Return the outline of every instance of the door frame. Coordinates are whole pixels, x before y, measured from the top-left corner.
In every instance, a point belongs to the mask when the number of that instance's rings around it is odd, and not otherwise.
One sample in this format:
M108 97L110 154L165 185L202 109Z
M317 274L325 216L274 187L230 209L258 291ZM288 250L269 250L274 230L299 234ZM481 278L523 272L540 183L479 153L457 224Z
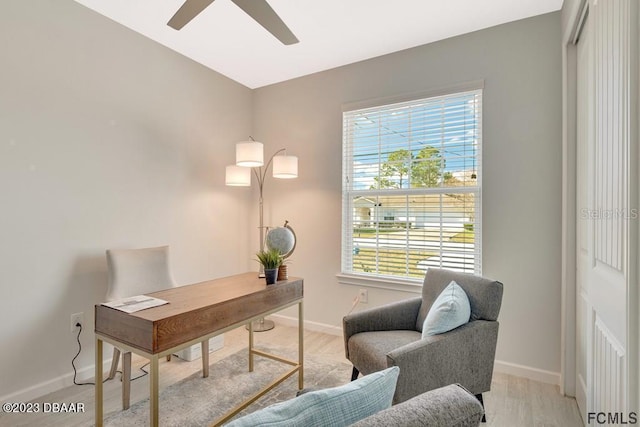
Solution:
M570 5L568 24L562 35L562 146L562 250L561 287L562 310L561 321L561 366L560 391L562 395L576 396L576 254L576 236L577 216L576 207L577 137L576 133L577 113L577 47L575 43L578 39L583 14L588 5L587 0L579 0Z
M628 371L633 378L629 388L629 411L640 412L640 258L640 219L637 217L629 222L629 252L627 261L629 268L628 303L627 311L628 315L627 321L629 330L628 340L630 352ZM637 78L631 78L630 99L631 116L636 118L630 122L631 142L629 156L630 160L629 169L631 183L636 183L636 188L630 188L629 205L638 215L640 207L640 69L640 7L637 1L631 3L631 15L636 18L631 20L632 46L635 41L635 50L631 49L631 75Z

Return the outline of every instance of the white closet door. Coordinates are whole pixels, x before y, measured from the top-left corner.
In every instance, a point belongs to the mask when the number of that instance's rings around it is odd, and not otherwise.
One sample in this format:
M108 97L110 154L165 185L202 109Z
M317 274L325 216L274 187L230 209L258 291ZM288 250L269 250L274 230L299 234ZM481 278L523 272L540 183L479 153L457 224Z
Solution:
M629 391L638 385L629 383L629 375L638 375L635 363L629 363L630 331L636 333L637 326L629 324L630 291L638 284L632 282L630 256L638 256L630 251L631 230L630 222L635 220L630 193L638 190L638 183L631 180L631 144L637 144L631 137L632 110L630 100L631 78L638 78L631 75L632 41L630 10L632 0L591 0L589 4L589 14L578 43L577 114L577 175L576 284L576 358L576 396L582 414L586 422L588 412L603 412L627 414L630 408Z

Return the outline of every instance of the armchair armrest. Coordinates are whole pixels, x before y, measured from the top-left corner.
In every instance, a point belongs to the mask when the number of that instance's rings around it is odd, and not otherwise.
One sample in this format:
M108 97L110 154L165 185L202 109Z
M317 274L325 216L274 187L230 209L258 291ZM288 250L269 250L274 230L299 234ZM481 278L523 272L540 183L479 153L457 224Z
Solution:
M489 390L493 372L496 345L499 325L497 321L476 320L468 323L447 333L431 336L395 349L387 354L387 365L401 367L394 402L401 402L425 391L441 387L453 383L459 383L475 395ZM419 377L413 374L420 371Z
M409 400L377 413L354 424L353 427L396 426L433 426L466 427L479 426L484 412L483 407L477 399L461 386L457 384L452 384L445 387L423 393Z
M422 300L421 296L405 300L388 304L348 315L343 318L343 329L345 348L345 353L348 359L348 340L353 335L362 332L396 330L415 330L416 321Z

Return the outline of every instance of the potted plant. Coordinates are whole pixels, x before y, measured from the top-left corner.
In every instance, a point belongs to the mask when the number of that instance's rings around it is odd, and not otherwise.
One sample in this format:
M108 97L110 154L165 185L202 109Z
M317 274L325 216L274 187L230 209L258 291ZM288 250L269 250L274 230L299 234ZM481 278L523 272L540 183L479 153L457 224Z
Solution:
M260 251L256 254L258 262L263 266L264 272L267 285L274 284L278 273L278 268L282 262L282 256L277 249L269 249Z

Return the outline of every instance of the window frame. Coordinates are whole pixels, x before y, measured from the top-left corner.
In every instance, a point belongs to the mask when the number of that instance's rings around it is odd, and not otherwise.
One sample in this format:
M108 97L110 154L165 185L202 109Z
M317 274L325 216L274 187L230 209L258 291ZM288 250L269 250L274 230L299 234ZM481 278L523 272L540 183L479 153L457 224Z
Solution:
M407 277L360 273L352 271L347 271L345 263L345 242L349 241L353 242L353 212L352 205L346 202L347 196L353 193L360 193L364 190L350 190L347 183L347 178L353 176L353 157L345 155L346 134L345 123L345 113L378 107L382 109L394 104L424 100L430 98L453 96L466 92L480 91L480 117L478 121L478 148L476 153L477 169L477 181L472 192L477 196L475 211L475 223L474 228L478 226L478 232L474 235L476 262L475 261L476 274L481 274L482 266L482 168L484 81L480 80L459 85L428 91L347 104L343 105L343 139L342 144L343 150L342 187L341 191L342 197L341 260L341 270L336 276L340 284L397 290L414 293L421 293L423 279ZM438 187L424 189L407 189L402 193L434 194L442 190ZM371 193L382 193L386 190L371 190ZM464 187L460 187L460 192L464 191ZM351 243L348 250L352 250Z

